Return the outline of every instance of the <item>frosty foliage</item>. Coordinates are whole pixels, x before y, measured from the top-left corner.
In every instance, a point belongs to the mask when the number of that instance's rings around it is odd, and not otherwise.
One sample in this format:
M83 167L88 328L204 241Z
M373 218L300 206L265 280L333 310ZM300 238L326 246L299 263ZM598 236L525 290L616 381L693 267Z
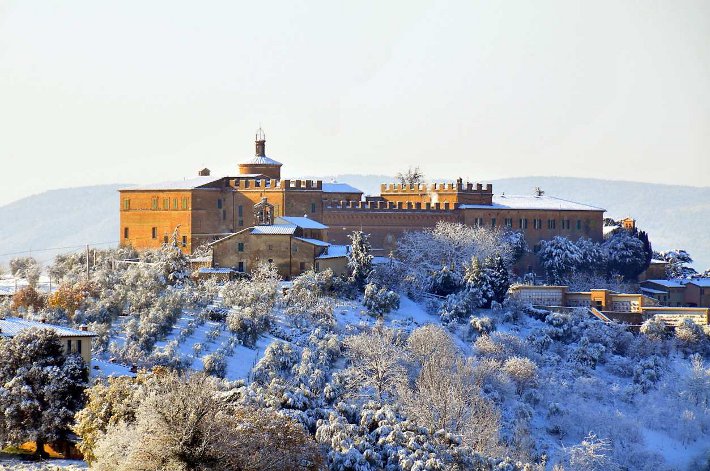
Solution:
M645 247L643 242L638 238L632 235L627 231L620 231L604 242L603 247L605 251L608 265L607 268L609 272L621 274L625 279L634 279L649 266Z
M363 305L367 308L368 312L374 316L383 316L388 313L399 308L400 304L400 298L398 294L385 288L378 288L378 286L372 283L368 283L365 287L363 301Z
M552 284L564 284L569 277L582 265L583 259L582 252L579 247L567 238L562 236L556 236L550 240L543 240L538 254L541 264L545 271L549 282Z
M349 235L350 243L350 249L347 255L348 260L347 264L349 272L349 280L360 289L363 288L372 270L372 263L373 257L371 254L371 245L369 241L369 234L366 234L361 231L356 231Z
M41 268L38 262L33 257L18 257L10 260L9 265L10 271L13 276L17 278L21 278L27 280L30 286L34 287L39 279Z
M37 442L37 453L43 454L43 444L61 439L66 438L75 412L83 406L83 392L88 374L86 366L79 355L64 355L59 336L52 330L31 328L21 332L12 338L0 338L0 432L3 443L19 445L27 441Z
M693 263L693 260L687 251L681 249L669 250L671 251L654 252L654 258L658 260L663 260L667 262L666 271L666 276L668 279L689 278L697 274L697 270L687 265Z

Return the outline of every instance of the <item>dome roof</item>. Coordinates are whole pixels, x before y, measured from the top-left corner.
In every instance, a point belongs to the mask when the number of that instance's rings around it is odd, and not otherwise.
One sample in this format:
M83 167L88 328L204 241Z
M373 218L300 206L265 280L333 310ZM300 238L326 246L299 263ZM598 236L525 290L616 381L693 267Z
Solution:
M240 165L253 165L280 166L283 164L271 158L265 156L261 156L257 155L241 162L240 161Z

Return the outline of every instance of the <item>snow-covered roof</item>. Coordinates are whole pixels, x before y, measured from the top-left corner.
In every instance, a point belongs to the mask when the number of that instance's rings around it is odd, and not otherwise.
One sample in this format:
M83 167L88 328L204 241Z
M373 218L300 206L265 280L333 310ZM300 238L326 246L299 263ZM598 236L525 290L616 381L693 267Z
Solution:
M668 264L668 262L664 260L652 259L650 262L650 264L655 264L659 265L664 264L662 265Z
M605 211L604 209L580 203L570 201L546 195L541 196L529 195L494 195L492 205L476 204L463 204L458 207L464 209L512 209L551 210L601 211Z
M263 156L259 156L257 155L241 162L240 161L240 165L267 165L280 166L283 164L269 157Z
M326 259L335 258L346 257L348 253L348 246L344 245L330 245L327 250L327 252L317 257L317 259Z
M197 188L222 179L225 177L203 176L193 177L193 178L171 181L167 181L149 184L145 184L122 188L120 190L147 190L145 191L154 190L189 190Z
M214 267L203 267L198 270L199 273L210 274L229 274L233 272L234 270L230 268Z
M319 222L314 220L307 217L281 216L282 217L277 217L275 221L278 222L284 221L285 223L294 225L300 227L304 229L328 229L328 226L324 225Z
M364 192L348 184L344 183L327 183L323 182L322 185L322 191L325 193L354 193L361 194Z
M669 288L682 288L684 284L677 280L655 279L650 279L645 281L645 282L650 283L652 283Z
M613 226L603 226L603 235L606 235L611 233L618 229L620 229L621 226L615 225Z
M272 225L256 226L251 230L251 234L258 235L276 235L274 234L289 235L293 234L296 230L297 226L290 224L274 224Z
M668 293L666 291L658 290L650 288L645 287L641 287L640 290L643 292L653 294L664 294Z
M327 242L322 241L317 239L307 238L298 237L294 237L295 239L314 245L322 247L327 247L331 245Z
M88 331L79 330L57 325L44 323L20 318L8 317L9 318L0 319L0 335L7 337L13 337L23 331L33 327L41 329L50 329L56 332L59 337L96 337L95 333Z
M692 279L687 281L688 284L692 283L693 284L700 287L710 287L710 278L694 278Z

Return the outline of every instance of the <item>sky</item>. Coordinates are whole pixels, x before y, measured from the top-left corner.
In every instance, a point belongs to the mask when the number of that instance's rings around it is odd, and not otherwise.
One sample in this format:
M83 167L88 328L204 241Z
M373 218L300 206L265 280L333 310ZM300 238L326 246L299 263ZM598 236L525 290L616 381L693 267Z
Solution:
M138 183L189 178L205 165L218 175L235 175L237 163L254 155L254 132L261 124L267 135L267 154L284 163L283 175L392 174L418 164L426 175L484 181L505 177L542 175L583 177L706 186L710 177L710 4L707 0L629 1L422 1L195 1L67 0L61 2L0 0L0 204L49 189L108 183Z

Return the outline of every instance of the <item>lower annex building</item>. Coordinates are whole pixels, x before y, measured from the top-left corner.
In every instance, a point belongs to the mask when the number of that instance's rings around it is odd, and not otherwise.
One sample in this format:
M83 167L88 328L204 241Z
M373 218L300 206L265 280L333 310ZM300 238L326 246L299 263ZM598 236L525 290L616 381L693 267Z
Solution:
M282 276L289 277L318 266L316 257L294 261L291 255L287 270L284 244L289 244L292 253L294 237L324 243L314 252L334 252L343 256L342 247L349 243L348 235L357 230L369 233L374 254L387 255L396 247L397 239L402 233L435 226L439 221L454 222L492 229L522 231L530 248L536 247L542 241L561 234L575 240L582 237L603 241L603 209L545 195L540 191L532 195L494 195L492 184L466 183L460 178L453 182L421 184L386 183L381 185L379 196L364 196L362 191L345 183L327 183L320 180L281 179L282 164L266 155L266 140L262 130L257 131L255 156L239 163L236 175L216 177L205 167L194 178L125 188L120 190L120 243L140 249L156 248L176 234L178 242L184 252L190 254L201 245L222 241L219 248L213 247L215 265L248 271L257 259L272 260L283 267ZM306 218L324 226L314 237L301 237L295 234L303 229L296 225L292 237L275 238L263 247L245 239L255 240L252 235L269 231L262 226L283 225L282 217ZM536 269L535 257L530 254L518 263L519 272ZM268 249L281 253L280 257L267 257Z

